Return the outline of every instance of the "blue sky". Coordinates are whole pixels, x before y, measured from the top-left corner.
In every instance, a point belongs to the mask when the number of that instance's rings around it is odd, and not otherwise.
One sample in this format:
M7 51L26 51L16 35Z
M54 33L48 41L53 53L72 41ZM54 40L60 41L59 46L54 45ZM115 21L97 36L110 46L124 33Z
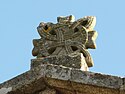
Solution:
M98 33L98 37L96 41L97 46L97 50L90 50L90 52L93 58L95 64L93 68L90 68L90 71L97 72L105 74L109 74L123 77L124 76L125 76L125 42L125 28L124 30L125 24L125 1L123 0L61 0L63 1L55 0L0 0L0 83L1 83L18 75L30 69L30 60L34 58L31 53L33 47L32 42L33 39L39 39L40 37L38 34L36 29L39 24L41 21L48 22L56 22L56 18L59 16L66 16L72 14L76 17L76 19L83 17L83 16L92 15L97 17L97 23L95 29Z

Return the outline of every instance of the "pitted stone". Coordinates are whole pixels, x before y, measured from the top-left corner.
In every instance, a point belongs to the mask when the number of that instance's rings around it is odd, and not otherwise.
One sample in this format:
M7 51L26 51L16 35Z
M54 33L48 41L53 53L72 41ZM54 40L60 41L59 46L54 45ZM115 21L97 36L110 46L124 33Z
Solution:
M9 90L9 93L6 94L38 94L43 92L46 94L46 92L49 92L48 89L52 90L53 93L56 92L60 94L75 94L73 93L80 94L125 94L125 92L122 88L121 90L121 86L123 86L123 79L119 77L97 73L89 72L82 71L78 69L67 68L60 65L47 64L43 64L30 70L29 71L14 78L2 84L0 84L0 91L2 92L6 92L6 90L5 89ZM3 91L4 89L5 91Z
M83 18L79 19L75 21L73 15L69 15L71 16L63 17L61 16L57 18L57 22L58 21L56 24L48 22L48 23L41 22L37 29L39 34L42 37L39 39L34 39L33 42L34 47L32 51L33 56L37 56L38 59L43 57L56 56L68 55L71 54L75 52L82 53L85 59L86 64L88 67L92 67L93 65L93 61L90 54L89 53L87 49L90 48L95 49L96 47L95 40L97 36L97 32L93 30L96 23L96 18L93 16L86 16Z
M42 58L34 59L31 60L31 69L38 66L42 64L48 64L61 65L65 67L74 68L80 69L84 71L88 71L88 66L87 65L84 57L83 54L79 53L71 53L73 54L65 55L58 56L54 55L56 56L51 56Z

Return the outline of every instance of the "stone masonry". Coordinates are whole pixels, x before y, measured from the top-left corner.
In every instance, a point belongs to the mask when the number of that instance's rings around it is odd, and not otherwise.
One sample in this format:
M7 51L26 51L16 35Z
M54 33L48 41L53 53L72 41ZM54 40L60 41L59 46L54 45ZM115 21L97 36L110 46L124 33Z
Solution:
M125 94L125 78L97 73L92 72L88 71L90 66L91 68L93 65L93 61L91 56L89 52L88 51L89 48L95 49L96 47L95 40L97 36L97 32L93 29L95 25L96 19L94 16L87 16L83 18L79 19L75 21L74 16L70 15L71 16L62 17L62 16L57 18L58 23L54 24L49 22L50 23L45 23L41 22L37 29L38 29L38 32L41 37L40 39L34 39L33 42L34 47L32 52L33 56L36 56L36 58L31 60L31 66L30 70L20 75L5 82L0 84L0 94Z

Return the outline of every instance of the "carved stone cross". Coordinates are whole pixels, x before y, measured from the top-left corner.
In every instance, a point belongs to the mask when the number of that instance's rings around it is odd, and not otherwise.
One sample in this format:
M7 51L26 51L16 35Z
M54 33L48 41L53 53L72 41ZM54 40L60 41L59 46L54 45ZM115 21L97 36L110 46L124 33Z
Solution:
M92 67L93 65L93 61L87 49L90 48L95 49L96 47L95 40L97 36L97 32L93 30L94 27L96 23L96 18L93 16L87 16L83 18L79 19L75 21L74 20L74 16L72 15L65 17L57 17L58 24L57 22L56 24L52 23L48 22L48 23L41 22L37 29L39 34L41 37L41 39L34 39L33 42L34 47L32 52L33 56L37 56L37 58L45 57L50 56L57 56L70 54L75 53L82 53L85 58L86 64L87 62L88 67Z

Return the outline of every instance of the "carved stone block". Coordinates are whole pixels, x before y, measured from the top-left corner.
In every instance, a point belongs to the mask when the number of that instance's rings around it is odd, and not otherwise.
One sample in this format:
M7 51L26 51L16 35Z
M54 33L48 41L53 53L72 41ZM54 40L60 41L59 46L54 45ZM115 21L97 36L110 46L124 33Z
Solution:
M40 66L38 65L47 64L61 65L65 67L74 68L80 69L84 71L88 71L88 67L86 63L85 59L82 53L73 53L68 55L54 56L50 56L42 58L34 59L31 60L31 69Z
M33 56L37 56L38 60L40 58L48 57L46 58L55 57L55 58L57 57L64 56L62 55L68 56L73 53L82 53L85 61L88 67L92 67L93 65L93 61L90 54L89 53L87 49L89 48L94 49L96 48L95 40L97 36L97 32L94 30L93 29L96 23L96 18L93 16L86 16L83 18L79 19L75 21L74 16L72 15L65 17L59 16L61 17L57 17L57 21L58 21L56 24L48 22L48 23L41 22L39 26L37 28L38 32L41 37L40 39L34 39L33 42L34 47L32 51ZM63 63L63 65L66 64L65 66L69 65L65 63ZM62 61L66 61L65 59ZM61 65L61 62L57 62L60 63ZM70 64L72 68L72 66L70 63L69 66Z

